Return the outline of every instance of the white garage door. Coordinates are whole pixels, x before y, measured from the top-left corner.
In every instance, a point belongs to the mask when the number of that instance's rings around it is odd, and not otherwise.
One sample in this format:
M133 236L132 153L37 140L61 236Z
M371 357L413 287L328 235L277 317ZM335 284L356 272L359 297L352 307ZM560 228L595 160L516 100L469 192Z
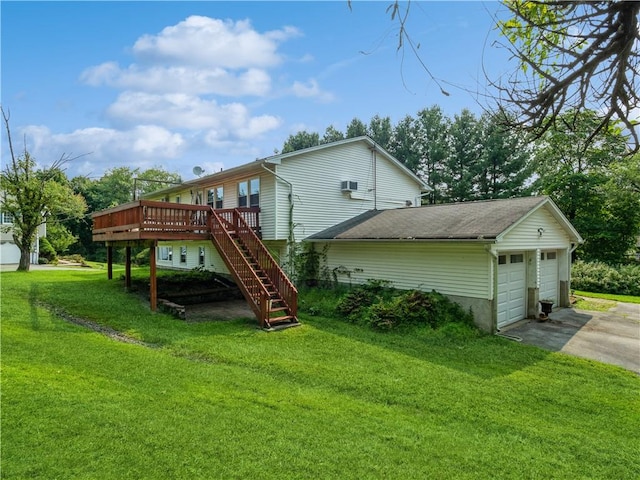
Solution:
M526 265L523 252L513 252L515 253L501 254L498 257L498 299L497 316L498 328L502 327L524 318L526 305L525 299L526 285L525 277L526 275Z
M18 247L13 243L8 242L0 244L0 264L18 264L20 260L20 251Z
M540 284L539 299L551 299L557 307L558 299L558 272L557 251L542 251L540 259Z

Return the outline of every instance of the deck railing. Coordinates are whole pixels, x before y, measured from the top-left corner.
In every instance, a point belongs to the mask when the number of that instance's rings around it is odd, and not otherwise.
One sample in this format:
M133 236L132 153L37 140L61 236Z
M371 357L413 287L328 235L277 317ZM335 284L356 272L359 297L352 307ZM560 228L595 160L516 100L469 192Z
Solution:
M209 236L209 219L211 210L210 206L171 203L145 200L138 200L93 214L93 241L144 239L191 239ZM258 232L260 231L259 216L259 208L245 208L239 210L247 222ZM218 212L234 211L225 209Z

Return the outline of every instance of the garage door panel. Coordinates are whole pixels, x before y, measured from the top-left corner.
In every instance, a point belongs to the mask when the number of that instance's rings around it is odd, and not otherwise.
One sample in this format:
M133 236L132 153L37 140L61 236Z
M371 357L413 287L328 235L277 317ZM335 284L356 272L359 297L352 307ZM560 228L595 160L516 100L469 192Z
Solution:
M541 299L550 299L557 304L558 298L558 268L557 253L554 251L548 251L544 252L541 252L540 265L540 287L539 294Z
M518 252L499 255L498 275L497 316L498 327L504 326L519 320L525 317L526 298L525 294L526 288L526 265L524 261L524 253Z

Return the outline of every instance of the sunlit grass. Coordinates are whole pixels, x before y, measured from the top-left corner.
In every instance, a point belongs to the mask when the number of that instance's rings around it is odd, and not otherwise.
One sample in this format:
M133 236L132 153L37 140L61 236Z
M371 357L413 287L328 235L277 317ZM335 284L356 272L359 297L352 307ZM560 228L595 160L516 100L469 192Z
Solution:
M638 376L620 368L537 349L491 336L455 338L427 330L385 335L332 319L302 314L303 326L275 333L258 330L254 319L189 324L150 310L141 298L124 293L122 280L106 281L106 271L84 270L1 274L2 354L2 479L94 478L99 479L226 478L639 478L640 470L637 457L640 408ZM126 333L153 346L125 344L61 319L50 312L50 306Z
M619 302L630 303L640 303L640 296L623 295L611 294L599 293L580 291L577 290L573 292L575 295L585 297L605 299Z

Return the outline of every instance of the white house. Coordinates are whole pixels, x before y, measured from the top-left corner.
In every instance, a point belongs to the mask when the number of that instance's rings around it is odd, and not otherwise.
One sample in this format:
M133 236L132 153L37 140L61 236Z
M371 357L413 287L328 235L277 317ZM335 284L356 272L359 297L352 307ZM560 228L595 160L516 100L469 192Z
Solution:
M0 212L0 264L18 264L20 260L20 249L14 242L12 229L13 223L13 219L12 215L6 212ZM30 264L38 264L40 239L46 235L46 224L42 224L38 228L35 241L30 256Z
M281 264L287 264L287 246L301 241L313 234L372 209L382 210L419 205L421 194L427 190L426 184L391 155L367 137L357 137L262 159L196 179L146 196L147 200L159 200L175 203L209 205L215 209L250 208L259 209L259 224L262 241ZM157 266L191 269L199 266L227 274L227 268L212 242L206 241L164 241L158 243Z
M390 280L395 287L405 289L435 290L446 295L464 307L472 309L477 325L488 331L495 331L524 318L536 316L539 310L538 302L542 299L549 299L557 306L569 306L571 253L583 239L550 198L543 196L425 206L418 208L368 212L310 236L305 240L316 242L322 247L328 244L327 265L343 283L361 284L370 279Z

